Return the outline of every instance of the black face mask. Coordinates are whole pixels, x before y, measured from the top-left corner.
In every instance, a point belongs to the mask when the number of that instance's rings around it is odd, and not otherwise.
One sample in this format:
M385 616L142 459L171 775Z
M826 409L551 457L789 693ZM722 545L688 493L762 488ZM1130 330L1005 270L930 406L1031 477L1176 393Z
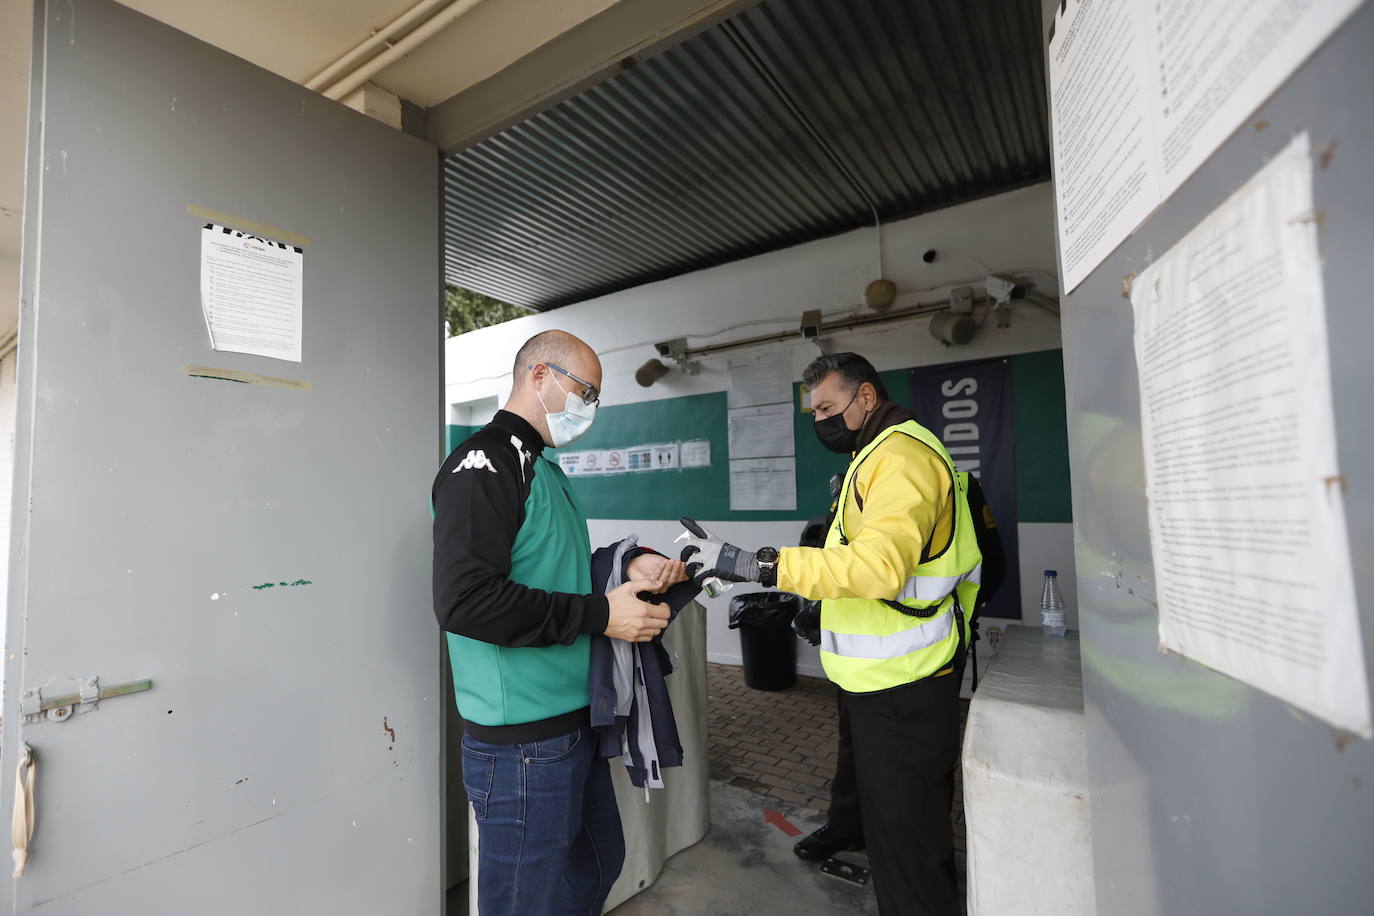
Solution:
M861 431L849 429L844 422L844 414L857 397L857 390L849 403L842 410L827 418L816 421L813 425L818 439L825 448L835 453L849 454L855 451Z

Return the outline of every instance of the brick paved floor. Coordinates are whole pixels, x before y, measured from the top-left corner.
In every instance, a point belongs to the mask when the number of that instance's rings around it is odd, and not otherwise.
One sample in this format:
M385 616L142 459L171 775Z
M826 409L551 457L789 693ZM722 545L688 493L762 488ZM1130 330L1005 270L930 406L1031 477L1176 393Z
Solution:
M708 663L708 746L711 779L821 811L828 809L837 745L835 687L827 680L799 676L795 688L776 692L753 690L744 684L742 667ZM953 816L958 865L962 877L965 842L961 770L956 767L956 786ZM961 701L961 727L967 715L968 701Z

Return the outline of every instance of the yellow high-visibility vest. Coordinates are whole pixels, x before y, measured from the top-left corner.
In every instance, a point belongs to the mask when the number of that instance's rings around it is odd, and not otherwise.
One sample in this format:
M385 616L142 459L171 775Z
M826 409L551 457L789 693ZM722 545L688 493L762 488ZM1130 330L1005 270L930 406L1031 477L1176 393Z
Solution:
M890 427L856 455L847 471L825 544L827 548L848 544L844 529L844 516L857 471L870 454L892 435L909 435L932 449L948 467L952 479L953 529L947 545L933 545L928 537L921 559L896 594L857 598L829 598L822 600L820 656L828 678L849 692L872 692L893 688L936 674L951 665L961 641L967 643L968 627L978 595L982 562L967 499L967 475L957 471L953 459L935 435L913 420Z

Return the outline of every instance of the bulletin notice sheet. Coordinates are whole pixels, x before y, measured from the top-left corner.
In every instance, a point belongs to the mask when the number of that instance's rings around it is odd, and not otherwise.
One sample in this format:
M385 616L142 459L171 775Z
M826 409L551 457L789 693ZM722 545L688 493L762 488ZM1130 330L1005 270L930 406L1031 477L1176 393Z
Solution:
M1371 737L1370 709L1336 451L1324 299L1312 189L1312 155L1305 132L1131 284L1149 520L1158 596L1161 646L1257 687L1350 733Z
M1048 55L1056 204L1062 276L1066 291L1073 289L1196 170L1209 155L1361 4L1362 0L1065 0L1055 14Z
M730 506L733 511L793 511L796 507L796 475L791 352L786 349L729 360L730 387L727 398L728 441L730 478Z
M298 362L302 360L302 288L303 254L300 248L208 222L201 229L200 299L213 350L251 354Z

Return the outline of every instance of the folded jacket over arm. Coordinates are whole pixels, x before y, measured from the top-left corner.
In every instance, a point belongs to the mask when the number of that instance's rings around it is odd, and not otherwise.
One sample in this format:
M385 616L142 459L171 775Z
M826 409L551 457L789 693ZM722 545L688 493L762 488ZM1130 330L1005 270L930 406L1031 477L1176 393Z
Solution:
M602 636L592 637L589 684L592 728L597 732L601 754L605 757L625 755L631 781L637 787L663 788L661 768L682 765L683 755L666 681L674 666L661 634L647 643L630 643ZM592 558L593 585L610 590L628 580L628 564L636 557L653 551L638 546L634 535L616 544L595 551ZM700 587L690 580L670 588L661 595L641 594L645 600L668 605L671 620L700 593Z

